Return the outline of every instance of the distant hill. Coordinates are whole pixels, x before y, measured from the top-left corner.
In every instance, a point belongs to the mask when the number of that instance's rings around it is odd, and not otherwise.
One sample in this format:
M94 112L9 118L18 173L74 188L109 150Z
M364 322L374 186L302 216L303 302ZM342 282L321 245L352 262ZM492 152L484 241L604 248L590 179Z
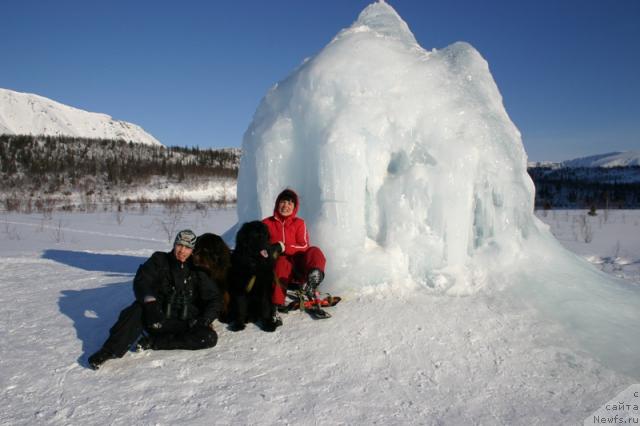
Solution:
M163 146L157 139L137 125L123 121L116 120L105 114L84 111L52 100L38 95L17 92L0 88L0 135L35 135L75 137L88 139L121 140L129 142L158 146Z
M117 204L125 202L180 202L185 201L234 203L236 199L236 182L241 149L208 149L172 147L127 142L120 140L90 139L46 136L0 135L0 178L4 184L0 188L0 201L7 210L32 210L32 206L53 205L57 208L85 208L89 205L104 204Z
M634 151L602 154L557 163L549 162L529 163L528 171L536 188L536 208L640 208L640 152Z
M640 151L629 151L625 152L615 152L591 156L561 162L562 166L571 168L588 167L601 167L606 168L619 167L640 166Z
M625 152L616 152L601 154L558 162L545 161L539 162L530 162L527 167L560 168L575 168L598 167L608 168L619 167L640 166L640 151L627 151Z

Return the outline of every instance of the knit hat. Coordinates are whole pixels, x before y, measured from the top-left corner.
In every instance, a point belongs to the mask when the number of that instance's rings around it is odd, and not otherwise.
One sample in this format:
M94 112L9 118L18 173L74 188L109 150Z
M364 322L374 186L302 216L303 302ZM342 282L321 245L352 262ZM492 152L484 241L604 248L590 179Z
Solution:
M197 238L196 234L192 231L188 229L179 232L176 236L174 243L174 245L182 245L188 248L194 249Z

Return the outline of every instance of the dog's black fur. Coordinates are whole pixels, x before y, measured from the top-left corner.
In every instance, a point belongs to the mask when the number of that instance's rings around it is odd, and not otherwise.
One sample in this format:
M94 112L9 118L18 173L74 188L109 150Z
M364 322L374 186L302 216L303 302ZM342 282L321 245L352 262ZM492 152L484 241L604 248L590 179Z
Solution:
M228 317L230 298L229 292L228 277L231 265L231 251L227 245L220 236L212 233L206 233L198 236L192 256L194 265L205 271L209 276L219 287L223 295L224 303L223 310L218 318L225 323Z
M276 245L272 246L266 225L259 221L244 223L236 235L236 244L231 256L231 267L228 280L231 298L230 309L230 323L229 328L234 331L242 330L247 322L254 322L265 331L274 331L277 326L273 320L275 313L275 307L271 302L271 296L275 281L274 268L275 260L277 256ZM253 285L249 284L254 276Z

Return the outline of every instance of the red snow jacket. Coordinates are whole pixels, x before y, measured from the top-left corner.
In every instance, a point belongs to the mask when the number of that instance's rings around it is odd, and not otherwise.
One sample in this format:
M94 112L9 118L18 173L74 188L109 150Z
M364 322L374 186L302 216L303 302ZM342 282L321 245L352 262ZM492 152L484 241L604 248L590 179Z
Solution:
M304 220L296 216L299 208L299 200L298 196L294 191L287 189L278 195L275 204L273 216L263 219L269 230L271 243L283 242L284 246L284 254L291 255L301 251L306 251L309 247L309 235ZM286 217L281 216L278 212L278 204L282 196L286 191L294 196L295 207L292 214Z

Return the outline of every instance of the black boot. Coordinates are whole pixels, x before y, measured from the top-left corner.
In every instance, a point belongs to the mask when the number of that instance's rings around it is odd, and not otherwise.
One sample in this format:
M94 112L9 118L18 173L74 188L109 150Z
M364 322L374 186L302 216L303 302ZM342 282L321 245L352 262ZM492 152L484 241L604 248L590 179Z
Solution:
M89 357L88 360L89 365L92 369L97 370L101 367L102 364L108 360L117 358L118 357L106 349L102 348L101 349Z
M323 280L324 278L324 272L318 269L313 269L308 273L307 282L308 290L315 291Z
M141 352L146 350L153 349L153 337L150 335L145 335L143 334L140 338L136 344L135 352Z

